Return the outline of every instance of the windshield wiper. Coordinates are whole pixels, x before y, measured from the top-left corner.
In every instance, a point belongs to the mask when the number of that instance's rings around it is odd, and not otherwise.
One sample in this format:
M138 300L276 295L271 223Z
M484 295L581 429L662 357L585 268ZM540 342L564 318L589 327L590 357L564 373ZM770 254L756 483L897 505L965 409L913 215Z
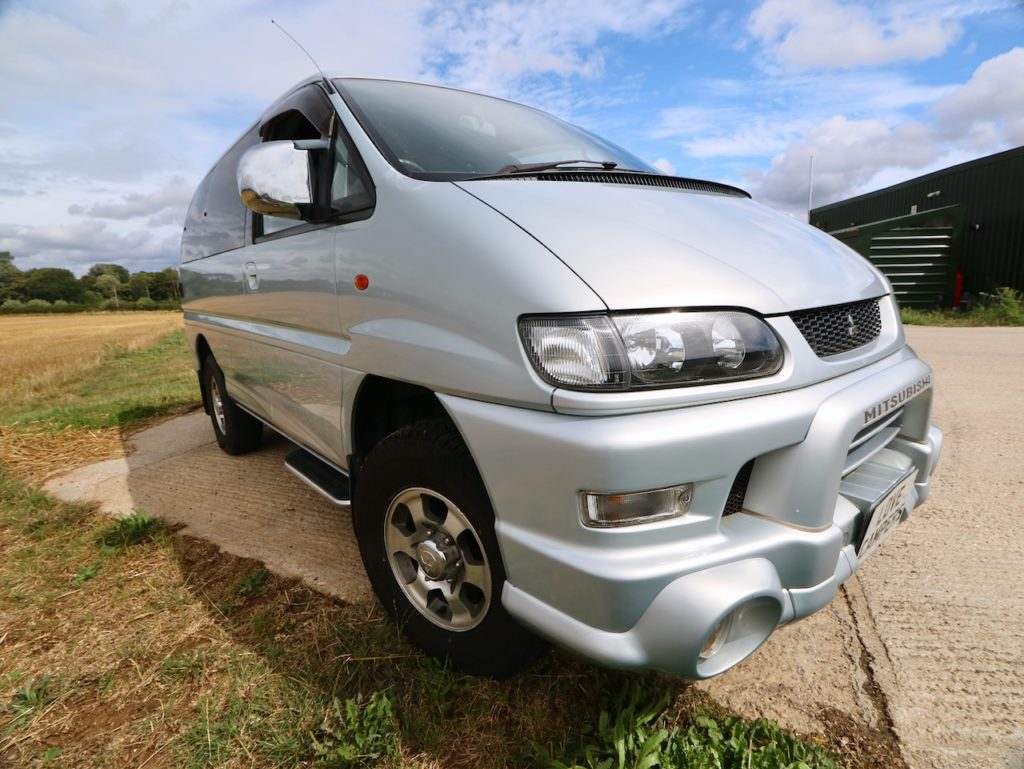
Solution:
M600 165L603 170L614 170L618 164L613 161L600 161L580 159L572 159L568 160L554 161L523 164L508 164L488 176L498 176L531 173L563 167L584 164Z

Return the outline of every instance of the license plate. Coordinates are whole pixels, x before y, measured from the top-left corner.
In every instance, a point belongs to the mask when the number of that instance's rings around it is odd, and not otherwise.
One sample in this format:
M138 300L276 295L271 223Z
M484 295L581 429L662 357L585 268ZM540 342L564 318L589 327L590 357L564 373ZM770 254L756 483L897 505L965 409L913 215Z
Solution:
M857 551L858 558L862 561L873 553L885 538L899 525L917 474L917 469L913 468L872 507L868 514L867 525Z

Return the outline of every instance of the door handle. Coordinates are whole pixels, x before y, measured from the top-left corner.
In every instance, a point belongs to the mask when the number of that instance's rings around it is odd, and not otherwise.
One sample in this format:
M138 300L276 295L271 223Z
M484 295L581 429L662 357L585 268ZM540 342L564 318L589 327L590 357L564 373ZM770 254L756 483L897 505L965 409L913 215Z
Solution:
M245 265L246 284L249 292L258 291L259 285L259 278L256 265L254 262L250 262Z

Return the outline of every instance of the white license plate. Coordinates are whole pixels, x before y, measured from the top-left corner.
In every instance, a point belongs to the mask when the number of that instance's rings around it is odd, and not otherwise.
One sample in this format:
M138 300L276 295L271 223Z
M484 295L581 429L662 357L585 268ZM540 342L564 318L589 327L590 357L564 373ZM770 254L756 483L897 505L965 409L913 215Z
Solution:
M877 502L869 513L868 525L857 551L858 558L863 562L900 523L904 509L908 503L910 493L916 479L917 469L913 467L898 483Z

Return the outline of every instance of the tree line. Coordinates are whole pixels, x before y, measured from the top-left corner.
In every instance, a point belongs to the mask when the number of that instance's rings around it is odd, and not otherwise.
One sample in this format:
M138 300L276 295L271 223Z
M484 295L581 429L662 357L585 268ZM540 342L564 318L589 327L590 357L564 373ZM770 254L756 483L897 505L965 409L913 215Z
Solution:
M0 312L68 312L103 309L120 310L145 309L170 309L180 307L180 299L177 269L169 268L156 272L143 271L132 273L119 264L95 264L79 279L68 269L47 267L21 270L14 264L14 257L8 252L0 252Z

